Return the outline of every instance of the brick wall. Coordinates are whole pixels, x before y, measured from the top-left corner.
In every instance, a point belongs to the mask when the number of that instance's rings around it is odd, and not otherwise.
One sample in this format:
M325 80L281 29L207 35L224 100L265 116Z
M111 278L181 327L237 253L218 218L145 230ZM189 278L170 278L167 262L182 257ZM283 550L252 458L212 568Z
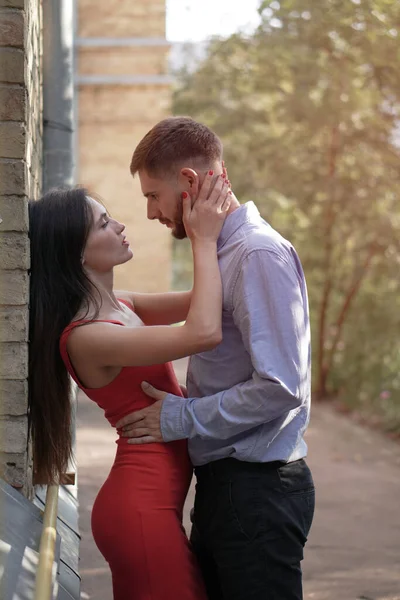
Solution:
M41 0L0 0L0 216L3 220L0 224L0 476L29 496L32 490L31 454L28 448L27 421L28 301L28 279L29 257L27 198L37 199L41 185L42 129L41 66Z

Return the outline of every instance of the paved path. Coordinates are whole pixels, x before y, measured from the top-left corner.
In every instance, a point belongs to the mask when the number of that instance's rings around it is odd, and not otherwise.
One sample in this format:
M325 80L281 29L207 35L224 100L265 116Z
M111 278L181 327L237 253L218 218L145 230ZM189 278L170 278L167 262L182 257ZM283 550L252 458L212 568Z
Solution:
M325 407L315 406L307 438L309 449L308 463L312 469L317 489L317 509L304 563L304 600L400 600L400 446L377 433L361 427ZM112 600L111 584L108 568L92 539L90 529L90 513L96 493L107 475L115 452L115 435L98 408L84 397L79 401L78 420L78 447L81 547L82 600ZM185 363L181 361L176 365L179 378L183 381ZM187 502L185 521L187 526L187 515L193 501L193 488Z

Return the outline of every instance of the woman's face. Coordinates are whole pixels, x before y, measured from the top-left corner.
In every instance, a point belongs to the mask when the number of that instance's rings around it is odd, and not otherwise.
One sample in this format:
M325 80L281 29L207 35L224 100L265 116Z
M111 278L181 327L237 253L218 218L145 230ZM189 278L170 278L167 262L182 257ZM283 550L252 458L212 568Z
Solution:
M123 233L125 229L125 225L111 218L104 207L98 202L92 198L87 198L93 213L93 220L83 255L83 259L85 268L92 271L102 273L107 272L117 265L122 264L128 261L132 258L133 254L125 235Z

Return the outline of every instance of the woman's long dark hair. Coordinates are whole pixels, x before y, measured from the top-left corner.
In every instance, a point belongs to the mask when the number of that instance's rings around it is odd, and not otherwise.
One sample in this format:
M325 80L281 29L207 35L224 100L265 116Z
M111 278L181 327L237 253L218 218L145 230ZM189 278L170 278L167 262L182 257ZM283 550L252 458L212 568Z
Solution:
M29 352L29 412L30 428L33 444L35 474L37 481L46 483L57 482L66 469L72 453L70 379L60 353L59 345L61 333L83 307L89 310L89 300L99 310L99 301L93 294L93 287L82 266L82 257L93 218L86 189L81 188L69 190L55 190L48 193L41 200L29 202L30 241L31 249Z

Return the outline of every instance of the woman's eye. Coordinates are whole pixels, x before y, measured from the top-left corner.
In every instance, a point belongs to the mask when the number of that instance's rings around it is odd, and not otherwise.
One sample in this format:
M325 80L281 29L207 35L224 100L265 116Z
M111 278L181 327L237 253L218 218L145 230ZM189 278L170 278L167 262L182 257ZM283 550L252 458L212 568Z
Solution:
M100 227L105 228L106 228L109 222L110 221L107 221Z

